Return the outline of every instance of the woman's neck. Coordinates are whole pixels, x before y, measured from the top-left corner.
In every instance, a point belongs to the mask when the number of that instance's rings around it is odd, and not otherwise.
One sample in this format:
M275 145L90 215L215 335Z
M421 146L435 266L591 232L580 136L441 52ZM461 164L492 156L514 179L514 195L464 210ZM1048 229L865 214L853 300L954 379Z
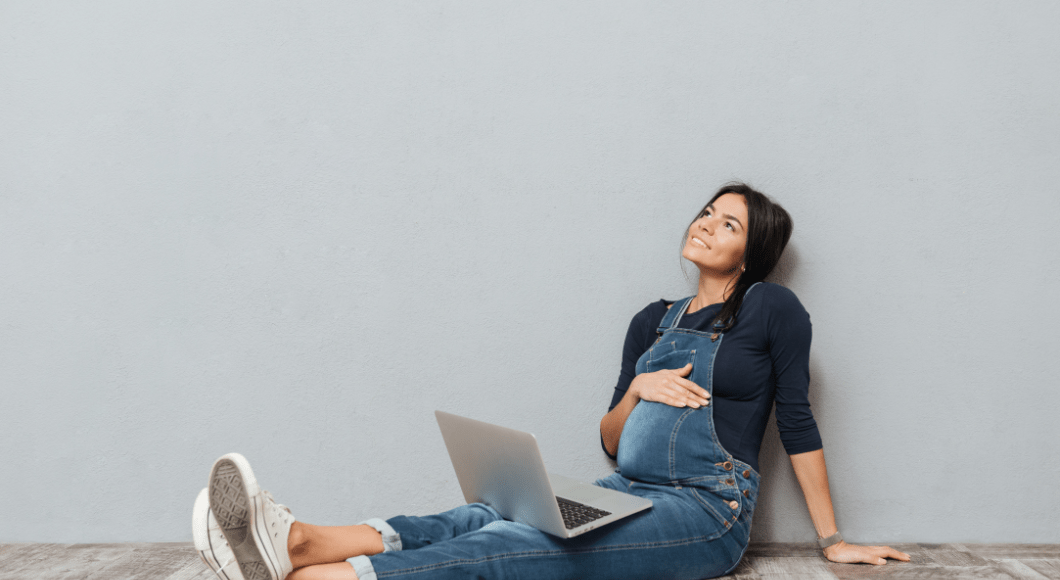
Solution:
M738 278L738 274L724 277L711 276L701 272L700 274L697 293L689 305L686 311L688 313L692 313L709 305L724 302L732 292Z

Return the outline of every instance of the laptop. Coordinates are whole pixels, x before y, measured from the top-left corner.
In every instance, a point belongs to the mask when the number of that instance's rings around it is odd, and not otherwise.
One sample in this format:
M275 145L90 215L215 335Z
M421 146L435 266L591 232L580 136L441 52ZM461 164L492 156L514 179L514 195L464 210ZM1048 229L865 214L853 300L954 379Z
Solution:
M651 507L651 500L625 493L599 487L563 476L547 473L535 438L532 434L502 427L436 410L435 414L465 499L469 503L483 503L495 509L506 519L527 524L544 532L563 538L574 537Z

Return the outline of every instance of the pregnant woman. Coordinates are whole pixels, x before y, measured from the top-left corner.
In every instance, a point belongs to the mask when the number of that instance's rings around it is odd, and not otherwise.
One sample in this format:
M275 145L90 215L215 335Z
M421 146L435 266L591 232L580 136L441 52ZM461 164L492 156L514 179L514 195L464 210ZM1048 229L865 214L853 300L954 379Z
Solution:
M682 255L700 270L696 295L675 302L655 301L634 317L626 337L621 375L609 410L599 424L604 451L617 460L619 470L595 484L652 499L653 508L572 539L560 539L502 517L490 507L474 503L432 516L373 519L355 526L317 526L299 522L258 485L247 460L235 452L217 459L193 510L193 530L196 546L209 567L226 580L426 579L569 580L588 579L704 579L722 575L735 568L746 549L760 481L757 459L768 417L775 405L779 433L802 489L825 556L834 562L884 564L887 557L907 561L909 556L888 547L850 545L843 541L835 525L821 440L808 404L810 318L790 289L763 281L776 265L791 235L792 223L786 210L744 184L722 186L688 227Z

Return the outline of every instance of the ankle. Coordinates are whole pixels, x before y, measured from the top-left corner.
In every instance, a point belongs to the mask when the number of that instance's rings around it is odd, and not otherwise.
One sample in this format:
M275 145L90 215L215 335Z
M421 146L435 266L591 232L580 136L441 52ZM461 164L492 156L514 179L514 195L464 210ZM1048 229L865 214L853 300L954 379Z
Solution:
M290 528L287 545L289 554L292 560L298 557L303 556L309 552L310 544L310 533L306 525L299 521L295 521Z
M385 551L385 545L382 538L382 533L376 530L373 526L362 524L356 527L360 533L358 537L362 543L363 547L362 552L365 555L373 555L381 553Z

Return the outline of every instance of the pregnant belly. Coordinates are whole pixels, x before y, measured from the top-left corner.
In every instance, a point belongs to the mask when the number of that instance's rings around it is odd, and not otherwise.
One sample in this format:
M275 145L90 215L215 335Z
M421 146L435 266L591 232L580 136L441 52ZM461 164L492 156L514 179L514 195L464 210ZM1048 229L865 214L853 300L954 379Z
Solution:
M632 479L652 483L664 483L672 480L674 457L676 451L674 438L682 420L682 416L692 412L692 409L674 407L660 403L641 401L634 409L626 420L620 440L617 456L617 462L623 476Z

